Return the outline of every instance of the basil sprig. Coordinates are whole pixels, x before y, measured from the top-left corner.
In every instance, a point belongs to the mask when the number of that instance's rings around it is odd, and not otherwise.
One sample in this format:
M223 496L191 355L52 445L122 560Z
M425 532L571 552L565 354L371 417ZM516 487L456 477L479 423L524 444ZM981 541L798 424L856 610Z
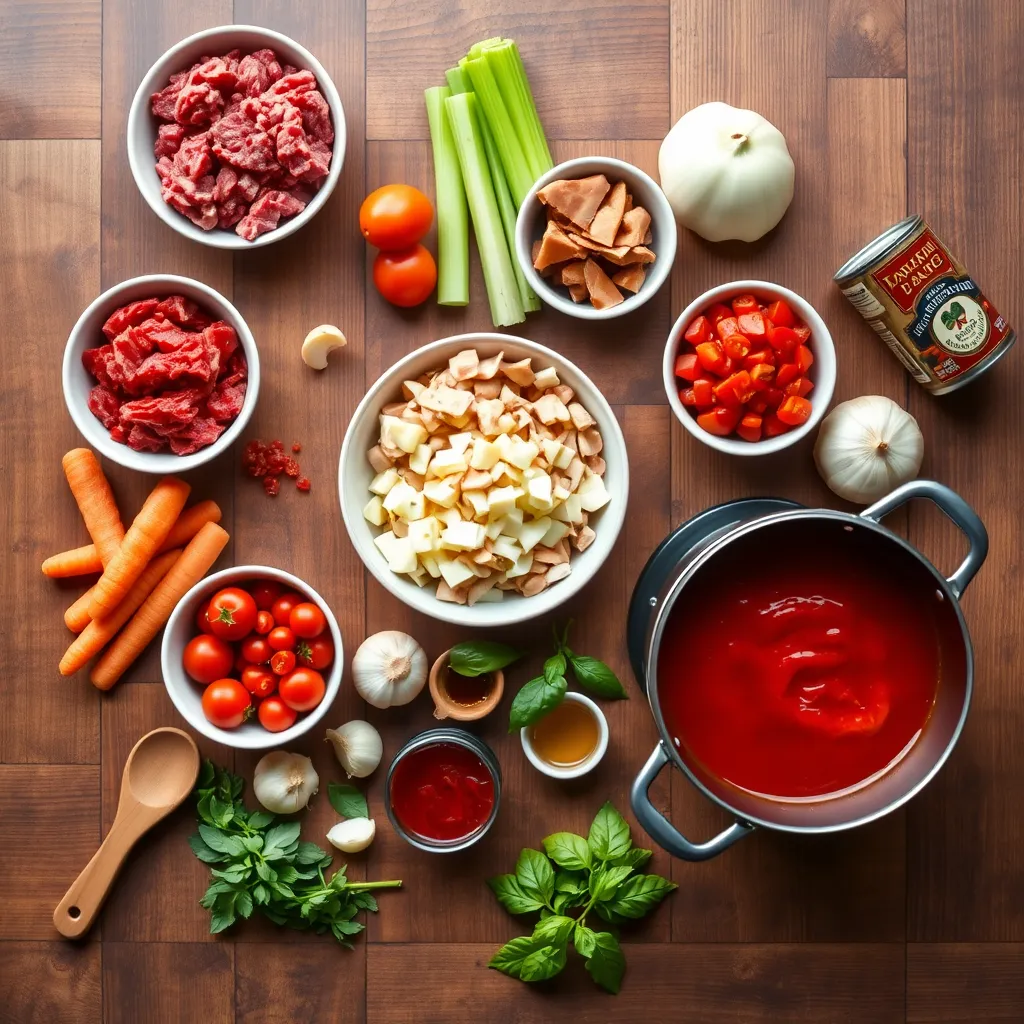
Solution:
M458 674L467 677L476 677L503 669L523 656L521 652L507 645L491 641L472 641L458 644L449 651L449 667Z

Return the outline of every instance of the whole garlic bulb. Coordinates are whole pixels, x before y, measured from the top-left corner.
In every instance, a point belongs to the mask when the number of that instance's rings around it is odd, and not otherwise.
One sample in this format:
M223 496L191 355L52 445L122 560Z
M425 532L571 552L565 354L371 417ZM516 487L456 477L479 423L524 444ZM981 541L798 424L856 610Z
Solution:
M883 396L863 396L840 404L822 421L814 449L814 457L819 473L832 491L851 502L867 504L877 500L898 486L917 477L922 462L924 446L923 437L914 417L892 400Z
M318 790L319 778L308 756L282 751L274 751L264 756L258 763L254 771L253 790L256 798L262 806L273 813L290 814L306 807L310 799Z
M426 682L428 667L426 654L414 638L400 631L386 630L365 639L356 652L352 662L353 679L356 690L371 705L381 709L409 703L419 694Z
M360 817L345 820L333 826L327 834L326 838L332 845L343 852L350 853L359 852L367 848L373 840L375 835L375 824L372 819Z
M379 732L368 722L361 720L353 720L336 729L326 730L326 740L332 744L336 757L349 778L363 778L368 776L379 766L383 753L383 743Z

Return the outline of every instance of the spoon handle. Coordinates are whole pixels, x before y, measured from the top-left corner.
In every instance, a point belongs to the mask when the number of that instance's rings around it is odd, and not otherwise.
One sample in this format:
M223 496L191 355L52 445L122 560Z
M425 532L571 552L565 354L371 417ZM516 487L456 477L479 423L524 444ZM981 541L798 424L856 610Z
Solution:
M54 911L53 922L58 932L66 938L75 939L85 934L92 925L127 854L140 834L116 820L97 851L70 887Z

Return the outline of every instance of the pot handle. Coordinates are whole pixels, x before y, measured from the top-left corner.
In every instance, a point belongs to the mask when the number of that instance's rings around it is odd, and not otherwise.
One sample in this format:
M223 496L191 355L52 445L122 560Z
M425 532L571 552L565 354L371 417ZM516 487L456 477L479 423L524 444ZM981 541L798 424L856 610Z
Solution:
M984 562L988 552L989 543L987 531L981 519L974 510L962 497L947 486L931 480L915 480L900 486L861 513L861 517L877 522L886 515L913 498L927 498L937 505L945 514L966 536L970 545L968 553L959 567L947 580L955 597L959 599Z
M676 829L650 801L648 790L663 767L669 763L669 758L664 749L663 745L659 743L633 783L630 800L633 811L642 828L664 849L672 855L687 861L701 861L713 858L753 830L753 826L737 821L711 840L698 844L692 843L680 834Z

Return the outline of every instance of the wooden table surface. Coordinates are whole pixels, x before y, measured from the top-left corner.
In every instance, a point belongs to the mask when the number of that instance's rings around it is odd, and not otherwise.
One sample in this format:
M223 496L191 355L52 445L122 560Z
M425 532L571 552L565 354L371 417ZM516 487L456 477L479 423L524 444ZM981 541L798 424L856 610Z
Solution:
M493 5L482 0L233 0L1 0L0 14L0 295L6 348L3 370L4 590L17 598L3 619L0 731L0 1021L37 1021L438 1021L1024 1021L1024 708L1018 663L1024 616L1020 584L1024 354L1015 353L984 380L950 397L933 399L915 385L830 283L833 269L879 230L918 210L974 273L1011 323L1024 324L1021 269L1024 6L1014 0L524 0ZM577 647L607 660L630 685L631 700L607 707L613 737L604 764L587 779L563 786L536 774L502 726L507 705L480 729L501 758L506 788L498 826L470 853L449 859L418 854L384 824L381 770L368 789L379 835L369 852L351 858L355 876L405 879L401 893L386 894L354 952L253 921L215 939L198 904L207 876L186 845L195 817L187 807L154 831L131 858L87 943L60 942L50 921L53 908L112 821L125 754L146 729L180 722L162 687L155 650L109 695L54 669L67 640L60 613L77 591L41 578L42 557L87 539L60 469L60 455L80 441L62 403L59 368L64 341L79 312L105 287L143 272L175 272L199 278L234 300L260 344L264 383L249 435L300 441L313 492L268 499L239 469L238 452L190 478L196 495L220 501L233 542L220 563L273 563L310 581L338 613L348 650L382 627L408 628L435 655L464 634L409 613L366 576L340 524L334 468L349 415L368 384L397 358L435 337L491 327L478 267L469 309L396 312L374 294L356 216L365 192L392 180L434 189L422 92L475 41L501 32L519 41L556 159L604 152L656 172L658 145L672 121L696 103L718 99L757 109L784 131L797 165L796 199L778 231L759 245L708 245L684 231L671 281L640 313L594 328L545 310L520 330L572 358L603 388L626 434L634 483L625 530L604 569L571 608ZM648 554L674 525L715 502L759 493L837 505L815 474L808 445L757 461L720 457L682 432L668 410L660 378L662 345L675 315L703 289L740 276L776 280L810 298L831 326L840 363L836 400L879 392L908 405L926 436L925 474L952 485L980 511L991 533L991 557L963 602L978 654L976 699L963 737L944 771L906 810L857 831L815 841L758 834L706 865L654 858L680 889L628 938L626 983L617 999L596 991L577 963L553 984L533 989L484 968L493 949L520 931L483 885L487 875L510 869L520 848L557 829L583 829L606 797L625 810L630 782L657 740L654 723L627 667L623 628L630 589ZM193 31L234 20L281 30L313 49L335 80L345 105L349 140L341 182L322 213L296 237L236 256L187 242L162 224L142 201L129 172L124 143L128 104L143 73L166 48ZM945 569L960 559L960 535L932 509L914 505L895 525ZM664 773L653 794L692 835L707 836L725 820L680 777ZM300 364L299 341L319 322L338 323L350 345L321 375ZM432 722L426 695L410 707L371 714L388 750ZM112 467L111 477L124 514L133 515L150 481ZM366 712L348 682L327 720L335 725ZM317 730L307 743L325 783L341 776ZM251 778L255 758L201 743L206 754ZM303 823L318 841L335 817L322 793ZM516 635L542 652L547 622Z

